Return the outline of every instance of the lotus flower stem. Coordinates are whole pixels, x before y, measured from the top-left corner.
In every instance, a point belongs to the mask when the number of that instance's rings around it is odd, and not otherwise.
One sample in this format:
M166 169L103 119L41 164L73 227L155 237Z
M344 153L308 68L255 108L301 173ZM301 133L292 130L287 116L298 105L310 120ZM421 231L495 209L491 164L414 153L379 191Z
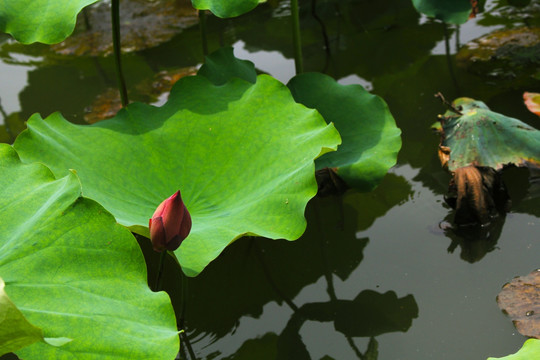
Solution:
M203 53L204 56L208 55L208 51L207 30L207 22L206 11L204 10L199 10L199 24L201 36L201 41Z
M449 74L451 78L457 93L459 94L460 92L459 84L458 84L453 67L452 61L452 57L450 47L450 37L449 26L446 22L442 22L444 32L445 44L445 51L448 69L449 70Z
M296 74L299 74L303 72L303 65L302 50L300 30L299 19L299 15L298 0L291 0L291 13L293 25L293 40L294 44L295 64Z
M113 42L113 46L117 77L119 90L122 103L122 107L126 107L129 102L127 92L125 81L122 69L121 59L120 26L120 17L119 0L112 0L111 9L112 28Z
M154 285L154 291L156 292L161 291L162 287L163 278L162 275L164 267L165 258L168 251L164 251L160 253L160 258L158 267L158 271L156 277L156 279Z

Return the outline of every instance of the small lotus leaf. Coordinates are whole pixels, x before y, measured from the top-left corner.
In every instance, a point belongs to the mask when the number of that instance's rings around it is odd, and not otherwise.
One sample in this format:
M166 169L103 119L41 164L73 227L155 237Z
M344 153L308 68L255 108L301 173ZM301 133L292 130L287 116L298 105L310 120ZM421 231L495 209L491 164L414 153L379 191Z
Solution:
M77 15L83 7L94 3L99 0L2 0L0 3L0 30L10 34L19 41L26 44L36 42L40 42L48 44L59 43L71 34L74 29Z
M0 143L0 216L3 220L0 224L0 275L4 281L10 298L30 323L41 328L32 331L33 337L18 345L28 345L40 330L45 338L15 352L21 359L30 359L173 359L179 346L175 317L169 297L165 292L153 293L147 286L146 269L141 251L132 235L96 202L82 197L79 179L73 172L56 181L50 170L41 164L22 164L12 146ZM5 318L1 324L2 332L6 325Z
M448 23L457 24L462 24L466 22L473 13L474 15L476 10L471 7L471 0L412 0L413 4L419 12L431 17L433 17Z
M222 18L226 18L235 17L241 15L250 11L263 1L259 0L192 0L192 3L195 8L201 10L209 10L215 15Z
M485 167L490 167L497 170L508 164L513 164L517 166L531 166L540 167L540 131L518 120L492 111L482 102L467 98L460 98L455 100L453 104L463 115L459 115L449 110L442 118L443 134L442 146L448 148L450 152L447 164L449 170L454 171L459 168L471 165Z
M148 220L161 202L179 189L192 216L193 226L191 233L176 252L185 274L195 276L230 243L243 235L258 235L273 238L297 239L305 230L304 210L307 201L315 195L317 186L314 175L314 158L336 148L341 139L333 126L328 126L317 112L296 103L285 86L269 76L260 75L254 85L238 78L218 87L202 76L184 77L174 85L167 105L158 108L139 103L131 104L114 118L86 126L70 124L58 112L43 120L37 115L28 120L28 130L19 136L15 144L23 160L28 162L39 161L49 165L56 175L62 176L74 168L81 179L84 195L100 202L122 224L143 235L148 235Z
M292 78L288 85L296 101L301 103L310 108L317 109L328 123L333 123L342 135L343 143L337 152L327 154L318 159L316 164L317 169L330 168L336 169L338 174L348 185L364 191L370 191L382 180L389 168L395 165L398 151L401 147L400 129L396 125L387 105L382 98L372 94L359 85L341 85L329 76L318 73L305 73Z
M514 278L511 282L507 283L497 297L497 301L500 308L509 315L517 329L522 334L529 337L540 338L540 270L536 270L528 275Z
M495 358L491 357L487 360L525 360L540 359L540 340L536 339L528 339L524 344L522 348L516 353L500 358Z

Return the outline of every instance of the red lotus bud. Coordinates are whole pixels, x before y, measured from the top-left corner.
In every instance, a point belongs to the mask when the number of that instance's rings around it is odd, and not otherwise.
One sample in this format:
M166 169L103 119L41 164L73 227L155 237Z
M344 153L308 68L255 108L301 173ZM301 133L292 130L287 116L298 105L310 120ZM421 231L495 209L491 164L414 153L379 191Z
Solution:
M160 252L167 250L173 251L177 249L181 243L188 235L191 229L192 223L190 215L182 200L180 191L177 192L162 202L157 208L149 222L150 236L154 250Z

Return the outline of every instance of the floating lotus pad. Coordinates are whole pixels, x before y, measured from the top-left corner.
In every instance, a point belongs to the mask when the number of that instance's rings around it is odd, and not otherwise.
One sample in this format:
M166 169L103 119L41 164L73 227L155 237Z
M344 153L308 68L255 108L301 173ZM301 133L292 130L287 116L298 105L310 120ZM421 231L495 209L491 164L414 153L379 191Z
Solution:
M339 134L332 125L327 125L318 113L296 103L285 86L269 76L260 75L255 85L236 78L223 86L214 86L203 76L185 77L175 84L167 104L158 108L139 103L131 104L114 118L86 126L70 124L58 112L44 120L37 114L28 121L28 130L21 134L14 145L25 162L39 161L49 165L57 177L65 176L69 169L75 169L81 180L84 194L100 203L115 216L118 222L143 235L148 235L148 220L161 202L179 189L193 220L192 232L176 252L185 274L195 276L230 243L243 235L259 235L271 238L297 239L304 231L307 224L303 216L306 203L317 191L314 161L320 155L335 149L340 142Z
M144 259L134 237L97 203L81 196L80 181L73 172L56 181L51 171L41 164L22 164L12 146L0 143L0 215L2 219L0 226L0 275L5 282L6 292L14 305L18 307L28 322L40 328L32 332L33 339L27 339L19 345L27 345L42 333L43 340L15 352L23 359L49 359L72 358L97 359L173 359L178 350L179 343L174 312L167 293L154 293L148 289ZM12 326L3 317L0 321L0 338L5 337L6 326ZM15 326L28 330L30 325L19 317Z
M235 17L241 15L250 11L254 8L260 3L267 1L265 0L196 0L192 0L192 3L195 8L201 10L209 10L215 15L222 18L226 18Z
M449 148L450 152L448 162L448 170L453 171L459 168L471 165L494 168L498 170L506 165L513 164L517 166L531 166L540 167L540 131L520 121L489 110L485 103L468 98L458 98L453 103L454 107L458 108L463 115L459 115L449 110L441 118L442 125L444 133L441 145Z
M510 282L505 285L497 297L497 303L502 310L509 315L517 329L522 335L535 338L540 339L540 270L536 270L525 276L516 277Z
M474 15L476 10L471 7L471 0L412 0L413 4L419 12L431 17L433 17L448 23L457 24L462 24L466 22L472 14Z

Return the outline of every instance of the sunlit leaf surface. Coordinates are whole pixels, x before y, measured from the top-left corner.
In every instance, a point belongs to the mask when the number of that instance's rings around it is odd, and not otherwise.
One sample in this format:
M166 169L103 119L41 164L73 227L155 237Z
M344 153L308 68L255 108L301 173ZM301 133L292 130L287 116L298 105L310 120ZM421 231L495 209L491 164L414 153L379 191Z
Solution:
M148 220L161 202L179 189L193 220L192 232L176 252L184 271L191 276L196 275L230 243L243 235L254 234L272 238L297 239L305 230L304 207L316 191L314 158L335 148L341 139L333 126L328 126L318 113L296 103L285 86L269 76L260 75L255 85L236 78L223 86L214 86L203 76L185 77L175 84L167 104L160 108L134 102L114 118L88 126L70 125L58 112L43 120L38 114L28 121L28 131L18 138L15 145L25 162L38 161L48 164L57 176L63 176L74 168L81 179L84 195L97 201L113 214L120 223L143 235L148 235Z
M14 38L23 43L43 42L41 43L51 44L60 42L72 33L74 29L77 15L82 8L90 4L94 3L99 0L3 0L0 4L0 31L11 34Z
M327 154L316 161L317 169L328 168L335 168L338 175L349 185L359 189L368 191L373 189L381 180L389 169L396 163L397 154L401 146L400 130L396 125L386 103L379 97L368 92L361 85L354 85L342 86L330 77L319 73L305 73L292 78L288 85L296 101L301 103L310 108L317 109L328 123L333 123L342 135L343 143L336 152Z
M467 98L459 98L454 101L453 105L461 111L461 116L449 110L443 117L443 129L444 133L442 145L449 148L448 169L454 171L459 168L471 165L485 167L490 167L497 170L508 164L513 164L517 166L540 166L540 131L518 120L492 111L482 102Z
M499 306L512 320L518 331L523 335L530 337L540 338L540 270L536 270L528 275L514 278L511 282L507 283L497 297L497 301Z
M45 342L37 342L16 352L22 359L172 359L178 351L178 340L175 317L168 295L164 292L154 293L148 288L144 260L136 241L128 231L116 223L113 217L94 201L81 197L80 182L75 174L69 173L63 178L55 180L50 170L41 164L22 164L12 146L0 144L0 215L2 219L0 226L0 276L4 279L9 297L30 323L42 329L44 339L72 339L60 348Z

